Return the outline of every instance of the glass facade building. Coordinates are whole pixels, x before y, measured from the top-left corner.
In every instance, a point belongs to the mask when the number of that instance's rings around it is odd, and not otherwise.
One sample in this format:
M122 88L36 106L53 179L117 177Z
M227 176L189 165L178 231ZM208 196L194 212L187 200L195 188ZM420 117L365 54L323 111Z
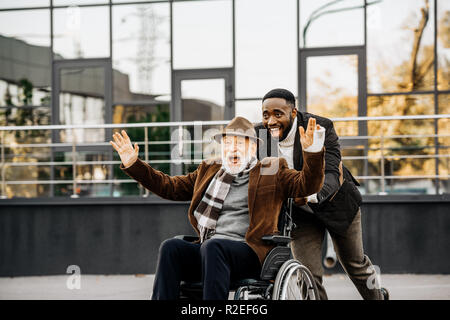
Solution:
M441 194L450 192L449 177L450 119L432 117L450 114L450 0L196 0L179 1L100 0L13 0L0 2L0 126L131 124L145 122L212 121L229 120L237 114L255 122L261 121L261 99L267 91L279 87L288 89L296 95L299 110L337 119L335 126L340 137L345 164L361 182L361 191L366 194ZM144 195L145 191L121 172L117 163L119 159L109 144L113 128L65 128L55 129L2 131L2 197L51 197L76 195L90 197ZM140 155L162 171L174 174L193 170L198 162L176 165L171 164L170 138L173 133L169 127L127 128L132 141L149 142ZM360 122L354 117L431 116L427 119L370 120ZM186 136L195 136L193 127L186 129ZM77 166L73 165L75 144ZM192 160L200 158L194 151ZM218 126L203 127L204 131Z

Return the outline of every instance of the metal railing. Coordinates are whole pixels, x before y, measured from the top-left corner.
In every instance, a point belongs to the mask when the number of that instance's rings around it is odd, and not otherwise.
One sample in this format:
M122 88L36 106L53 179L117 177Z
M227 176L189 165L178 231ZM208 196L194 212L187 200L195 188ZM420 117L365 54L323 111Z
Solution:
M178 149L178 153L182 155L185 144L197 144L208 143L212 141L203 139L186 139L183 134L183 129L190 127L199 128L225 125L230 121L191 121L187 122L168 122L146 123L120 124L59 125L27 126L0 126L1 174L1 198L7 198L6 189L7 185L44 185L71 184L73 189L71 197L75 198L79 197L76 191L79 184L111 184L136 183L130 179L113 179L91 180L77 179L77 167L87 165L119 165L120 161L107 160L101 161L77 161L77 150L85 146L110 146L109 142L76 143L75 134L75 129L111 129L144 128L144 141L136 141L140 145L144 145L144 160L151 164L161 164L200 163L204 157L195 158L199 154L194 152L194 158L185 159L149 160L149 146L156 145L175 145ZM417 159L450 159L449 152L442 154L437 153L426 155L421 154L397 155L386 155L386 151L392 149L385 146L386 140L408 138L434 138L436 143L438 138L449 138L450 134L422 134L396 135L386 136L381 129L381 135L361 136L341 136L340 140L362 140L379 139L379 155L349 156L344 156L343 161L372 160L380 161L380 175L365 175L355 176L360 180L379 180L381 185L381 191L377 194L386 195L386 180L404 179L448 179L450 176L446 174L404 176L386 175L384 169L386 160ZM16 167L23 167L25 166L72 166L72 173L73 179L69 180L6 180L6 170ZM24 161L6 161L5 148L35 148L71 147L72 161L34 161L30 162ZM72 142L48 143L5 144L5 133L13 131L23 131L26 130L72 130ZM331 118L335 122L368 121L415 120L429 120L450 119L450 114L440 115L390 116ZM150 141L148 129L158 127L167 127L178 130L178 134L170 140L160 141ZM418 147L418 149L426 147L437 148L436 144ZM450 146L438 146L448 151ZM144 196L148 195L147 189Z

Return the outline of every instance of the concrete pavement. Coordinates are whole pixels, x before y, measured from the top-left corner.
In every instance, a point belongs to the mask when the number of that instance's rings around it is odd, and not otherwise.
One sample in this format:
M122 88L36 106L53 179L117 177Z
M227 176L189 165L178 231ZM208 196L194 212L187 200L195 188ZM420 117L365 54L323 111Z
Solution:
M0 300L19 299L36 299L40 300L55 299L65 299L70 300L77 299L126 300L131 299L135 300L150 299L154 277L153 275L81 275L80 289L67 289L68 274L60 276L44 276L30 277L0 278ZM381 276L382 286L388 288L392 300L414 300L419 299L450 300L450 275L423 275L403 274L399 275L387 274ZM336 274L324 277L324 284L330 299L351 300L362 299L352 283L345 275Z

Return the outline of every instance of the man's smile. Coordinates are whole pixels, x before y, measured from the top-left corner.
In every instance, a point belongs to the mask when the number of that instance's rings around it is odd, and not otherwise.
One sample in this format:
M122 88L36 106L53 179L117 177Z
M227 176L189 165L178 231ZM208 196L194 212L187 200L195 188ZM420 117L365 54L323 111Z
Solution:
M271 126L270 128L269 126L269 131L272 137L278 138L280 137L282 132L282 128L279 126Z

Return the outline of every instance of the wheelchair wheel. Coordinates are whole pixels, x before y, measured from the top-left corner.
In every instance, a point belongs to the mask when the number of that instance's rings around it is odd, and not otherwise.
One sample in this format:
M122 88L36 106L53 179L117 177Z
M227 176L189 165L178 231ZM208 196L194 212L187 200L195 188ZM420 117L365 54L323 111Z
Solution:
M284 263L279 270L275 280L272 297L273 300L319 300L319 295L317 287L313 277L308 268L307 268L298 261L292 258Z

